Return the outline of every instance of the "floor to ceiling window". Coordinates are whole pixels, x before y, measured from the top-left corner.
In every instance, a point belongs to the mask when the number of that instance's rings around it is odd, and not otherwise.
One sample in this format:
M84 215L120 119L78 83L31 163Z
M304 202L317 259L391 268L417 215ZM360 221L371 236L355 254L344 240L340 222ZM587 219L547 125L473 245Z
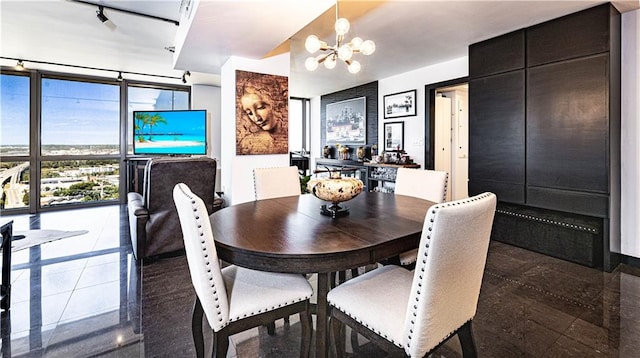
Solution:
M119 85L53 78L42 78L41 82L40 189L39 206L44 207L58 205L115 200L119 200L119 150L120 116Z
M16 71L3 68L0 77L0 182L2 189L0 200L1 212L34 212L51 208L85 206L120 201L123 196L123 161L131 154L132 134L132 111L137 110L166 110L190 108L190 86L184 86L128 81L36 71ZM124 137L128 139L126 144L120 144Z
M290 151L309 151L310 135L309 117L310 111L310 100L305 98L300 98L292 97L289 102L290 104L289 112L290 118L289 123L290 137Z
M29 179L29 134L30 112L30 77L22 74L4 74L0 75L0 183L2 190L0 201L0 209L15 209L28 207L30 194Z

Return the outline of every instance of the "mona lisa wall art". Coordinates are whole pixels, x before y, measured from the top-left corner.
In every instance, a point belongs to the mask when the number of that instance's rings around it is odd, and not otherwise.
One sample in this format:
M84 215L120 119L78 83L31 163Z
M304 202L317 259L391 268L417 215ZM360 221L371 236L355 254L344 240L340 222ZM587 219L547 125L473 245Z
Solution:
M236 155L288 154L288 77L236 70Z

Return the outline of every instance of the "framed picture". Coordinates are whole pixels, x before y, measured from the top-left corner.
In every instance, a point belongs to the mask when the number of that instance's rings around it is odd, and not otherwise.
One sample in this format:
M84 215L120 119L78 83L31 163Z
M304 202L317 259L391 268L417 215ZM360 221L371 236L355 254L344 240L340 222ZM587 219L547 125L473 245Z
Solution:
M333 103L326 104L326 127L325 131L327 144L334 144L339 143L343 144L366 145L366 97L361 97Z
M401 149L404 149L404 122L390 122L384 124L384 150L389 151Z
M288 143L288 77L269 74L256 73L236 70L236 155L285 154L289 152Z
M416 116L416 90L402 92L383 96L384 110L384 119L411 116Z

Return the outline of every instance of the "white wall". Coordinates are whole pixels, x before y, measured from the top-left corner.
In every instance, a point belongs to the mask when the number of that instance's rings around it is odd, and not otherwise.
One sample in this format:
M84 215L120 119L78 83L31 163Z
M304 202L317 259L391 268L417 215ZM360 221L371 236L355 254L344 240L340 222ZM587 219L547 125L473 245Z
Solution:
M259 167L289 166L289 154L269 155L245 155L237 156L235 150L236 125L235 112L236 99L235 88L235 71L240 70L284 76L289 76L290 68L289 52L281 55L262 60L254 60L238 57L232 57L222 66L221 73L221 125L220 129L221 145L222 190L225 194L227 205L232 205L255 200L253 177L253 169Z
M640 257L640 152L640 74L638 67L640 60L640 9L622 14L622 109L621 163L621 243L620 252L625 255L636 257Z
M404 121L404 136L405 150L415 162L420 164L424 169L425 165L424 151L425 145L424 141L425 121L425 85L441 82L467 76L468 74L468 56L460 58L390 77L379 80L379 93L378 130L379 136L378 143L383 143L384 127L384 122L391 122ZM410 90L417 89L416 98L416 111L417 115L413 117L404 117L384 120L383 96L389 94Z
M221 120L221 113L220 109L221 99L221 90L219 86L199 85L193 85L191 95L191 109L204 109L207 111L208 141L207 155L219 161L221 157L220 128ZM216 191L221 191L221 174L220 163L218 162L216 181Z

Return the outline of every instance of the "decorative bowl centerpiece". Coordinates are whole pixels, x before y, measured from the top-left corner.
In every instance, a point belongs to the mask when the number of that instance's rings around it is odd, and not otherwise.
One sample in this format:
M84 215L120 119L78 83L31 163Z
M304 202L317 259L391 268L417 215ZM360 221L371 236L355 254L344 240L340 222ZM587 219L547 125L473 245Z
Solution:
M360 179L349 177L341 177L341 172L345 169L332 171L327 170L331 175L327 178L318 178L309 180L307 187L312 194L318 198L332 203L330 205L326 204L321 206L321 214L334 218L348 215L349 211L347 207L341 206L338 204L352 199L362 192L364 185Z

